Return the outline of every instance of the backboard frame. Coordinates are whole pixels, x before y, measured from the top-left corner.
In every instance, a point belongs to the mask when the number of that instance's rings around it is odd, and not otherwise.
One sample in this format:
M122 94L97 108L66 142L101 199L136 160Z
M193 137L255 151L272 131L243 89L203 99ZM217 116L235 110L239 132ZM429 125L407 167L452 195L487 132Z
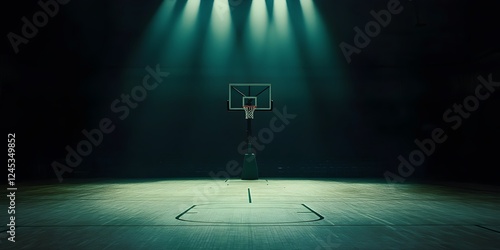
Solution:
M250 103L250 105L256 105L256 111L273 111L272 88L271 84L267 83L229 83L229 93L227 103L227 111L244 111L243 105L245 105L245 100L251 99L255 100L255 103ZM262 97L265 101L260 100L257 104L258 97L262 95L266 95ZM252 90L254 91L252 94ZM262 105L260 106L256 104Z

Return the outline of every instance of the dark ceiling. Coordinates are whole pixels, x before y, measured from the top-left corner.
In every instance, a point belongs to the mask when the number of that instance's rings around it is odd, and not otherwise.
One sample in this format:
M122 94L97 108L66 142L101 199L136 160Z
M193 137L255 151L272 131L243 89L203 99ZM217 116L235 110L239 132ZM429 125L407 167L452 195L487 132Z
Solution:
M499 10L496 1L437 0L404 0L400 2L404 9L400 14L393 15L390 23L382 30L378 36L372 39L371 44L358 55L354 55L353 66L365 66L398 67L404 65L460 64L476 61L496 52L500 43L498 32L499 15L495 12ZM49 64L66 65L68 61L77 61L81 64L93 67L101 63L112 67L120 66L123 58L136 44L152 16L162 1L158 0L146 1L118 0L110 1L90 1L71 1L61 9L29 44L21 46L22 52L15 57L7 39L3 39L2 54L4 66L14 61L21 61L23 65L43 66ZM338 45L342 42L353 43L355 25L362 28L373 19L369 12L387 9L388 0L360 0L350 1L326 0L322 1L316 0L317 6L330 30L332 39L337 44L331 44L340 51ZM21 27L21 16L32 16L39 8L35 1L10 1L7 8L2 8L3 30L5 35L8 31L19 31ZM233 9L232 14L237 16L248 11L251 1L244 1ZM288 0L293 3L299 0ZM47 57L53 58L50 62Z

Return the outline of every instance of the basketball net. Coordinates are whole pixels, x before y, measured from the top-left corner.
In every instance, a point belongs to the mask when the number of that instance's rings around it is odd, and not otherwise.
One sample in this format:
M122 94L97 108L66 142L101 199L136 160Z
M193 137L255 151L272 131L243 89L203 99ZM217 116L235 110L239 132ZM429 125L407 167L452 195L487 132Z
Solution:
M244 105L243 107L245 111L245 118L248 119L254 119L254 112L257 107L258 106L252 105Z

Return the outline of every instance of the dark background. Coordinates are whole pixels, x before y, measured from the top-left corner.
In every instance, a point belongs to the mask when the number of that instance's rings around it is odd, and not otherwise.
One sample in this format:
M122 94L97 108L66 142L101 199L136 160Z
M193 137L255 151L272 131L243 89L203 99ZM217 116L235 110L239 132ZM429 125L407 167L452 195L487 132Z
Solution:
M137 59L133 56L150 21L162 1L91 1L73 0L61 8L58 14L26 45L21 45L19 54L14 53L6 37L7 32L20 33L22 16L30 17L40 8L35 1L8 1L2 9L1 91L0 93L3 133L15 132L17 136L16 154L18 179L52 179L56 177L50 163L57 160L63 164L67 145L74 148L84 137L80 131L97 128L100 119L107 117L115 121L116 129L72 172L63 177L208 177L210 172L222 171L230 160L241 161L243 157L237 152L237 145L244 139L245 123L242 113L226 113L227 84L231 82L268 82L273 84L273 97L276 109L282 110L284 106L297 117L258 154L258 163L262 177L383 177L386 171L397 173L398 156L407 157L416 147L413 140L428 138L435 127L446 129L449 138L408 179L436 179L489 182L494 183L500 176L497 158L500 138L498 113L499 93L494 94L454 132L442 119L443 112L473 93L478 83L477 77L492 74L494 80L499 81L500 44L498 7L494 1L401 1L406 10L393 18L391 23L348 65L338 46L341 41L352 44L355 26L363 27L371 19L369 11L385 9L388 1L359 0L351 1L315 1L331 42L331 56L334 60L321 65L307 59L307 51L298 51L302 58L299 66L277 61L262 64L263 58L243 60L237 49L231 52L231 64L224 68L200 62L199 53L205 41L203 36L207 17L200 14L191 56L180 61L164 60L150 48L153 54ZM143 80L145 66L158 64L172 74L121 122L110 110L110 104ZM248 0L231 11L238 44L251 5ZM257 113L254 122L256 130L266 127L274 113ZM298 1L289 1L291 23L297 22L292 13ZM297 35L297 43L301 45L302 39ZM201 9L209 7L206 0Z

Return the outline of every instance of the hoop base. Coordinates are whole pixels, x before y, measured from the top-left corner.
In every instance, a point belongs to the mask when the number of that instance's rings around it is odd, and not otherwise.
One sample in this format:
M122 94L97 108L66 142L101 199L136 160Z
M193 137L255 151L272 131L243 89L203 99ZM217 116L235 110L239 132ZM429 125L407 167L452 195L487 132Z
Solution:
M256 159L256 155L252 153L248 153L244 155L243 169L242 167L241 179L244 180L257 180L258 178L258 169Z

